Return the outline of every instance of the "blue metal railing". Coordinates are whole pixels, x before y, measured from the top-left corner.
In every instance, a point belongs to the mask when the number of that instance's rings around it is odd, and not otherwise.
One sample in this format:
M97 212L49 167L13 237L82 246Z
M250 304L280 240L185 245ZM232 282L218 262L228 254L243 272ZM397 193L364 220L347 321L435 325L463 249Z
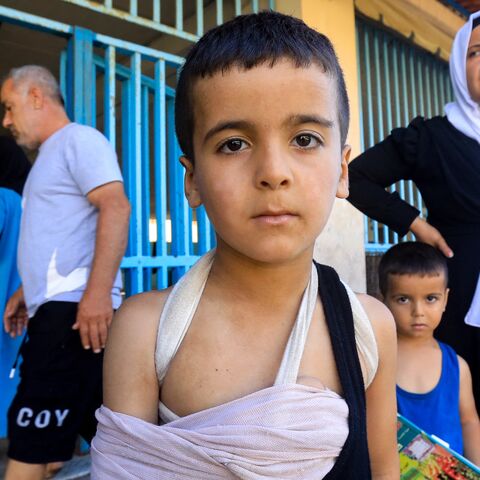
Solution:
M129 243L122 264L127 295L155 288L164 288L176 280L204 253L214 246L215 238L203 207L192 213L183 194L183 168L178 161L180 153L174 130L174 90L177 71L183 61L181 57L136 44L0 6L0 20L66 38L67 47L60 55L60 84L70 118L77 122L94 126L103 132L116 149L122 168L126 191L132 205Z
M172 0L168 1L154 0L144 1L142 6L147 7L144 13L139 12L138 0L129 0L127 9L121 9L114 7L112 0L63 0L64 2L76 5L139 25L195 43L204 32L206 7L203 0L195 0L195 10L191 14L194 26L194 31L189 31L184 25L187 12L184 8L184 0ZM213 7L216 26L231 18L245 12L257 12L262 9L275 9L275 0L235 0L231 1L221 0L214 0L210 2ZM162 18L162 3L174 10L174 24L170 25ZM189 0L190 4L194 4L194 0Z
M383 140L393 128L405 126L416 116L421 115L427 118L443 114L443 106L453 99L453 91L450 82L448 64L435 56L415 46L410 42L388 31L380 25L361 18L357 18L356 25L360 110L361 142L362 151ZM374 220L365 217L365 248L367 253L379 253L385 251L399 240L398 235L387 227ZM411 181L400 181L388 189L392 191L397 191L401 197L416 207L425 215L426 211L419 191ZM408 234L406 238L413 238L412 234Z

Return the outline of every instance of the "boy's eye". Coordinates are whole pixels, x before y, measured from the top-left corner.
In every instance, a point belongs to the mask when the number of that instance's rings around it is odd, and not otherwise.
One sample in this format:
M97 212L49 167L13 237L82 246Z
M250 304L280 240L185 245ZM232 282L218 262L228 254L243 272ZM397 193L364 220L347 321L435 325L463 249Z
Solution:
M304 149L314 148L321 144L322 143L319 138L311 134L307 134L306 133L298 135L293 140L296 145L297 146Z
M427 302L429 303L433 303L437 301L439 299L436 296L430 295L428 296L427 297Z
M398 297L397 299L397 303L402 304L406 304L408 302L408 298L403 296L402 297Z
M219 151L223 153L233 153L241 151L245 149L247 145L246 142L240 139L230 139L222 144L220 147Z
M480 50L473 50L468 53L468 57L471 58L478 56L480 54Z

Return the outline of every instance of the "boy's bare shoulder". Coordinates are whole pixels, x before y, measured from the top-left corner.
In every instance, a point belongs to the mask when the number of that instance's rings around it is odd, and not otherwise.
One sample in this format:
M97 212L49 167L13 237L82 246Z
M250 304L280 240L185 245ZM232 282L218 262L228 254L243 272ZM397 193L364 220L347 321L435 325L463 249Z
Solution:
M471 376L470 369L468 364L464 358L457 354L456 354L458 361L460 376L461 379L466 377L465 376L469 377Z
M139 347L145 341L147 345L155 340L161 313L171 288L167 290L147 292L132 296L125 301L115 315L109 333L107 347L117 347L124 348L129 344L128 350L132 350L138 343Z
M137 417L155 424L157 420L158 390L158 381L156 375L154 354L156 347L158 324L169 290L165 290L140 294L127 299L116 313L109 331L104 360L104 404L112 410Z
M152 317L159 316L161 313L172 287L163 290L146 292L135 295L125 300L120 308L116 313L116 319L122 319L126 317L137 320L135 321L147 322L152 321Z
M396 340L396 329L393 317L389 309L381 302L370 295L357 293L355 294L362 305L372 325L377 341L384 339L388 341Z

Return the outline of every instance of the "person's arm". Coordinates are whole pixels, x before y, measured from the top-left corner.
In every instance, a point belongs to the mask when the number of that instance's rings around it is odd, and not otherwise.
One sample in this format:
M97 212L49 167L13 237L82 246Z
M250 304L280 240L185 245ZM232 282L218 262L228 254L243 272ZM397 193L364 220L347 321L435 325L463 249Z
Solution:
M159 318L166 298L166 291L145 293L129 298L116 313L110 330L104 357L104 384L103 388L104 400L104 405L113 411L133 416L154 424L158 424L159 387L155 367L155 351Z
M369 217L386 225L402 236L411 231L418 240L436 247L447 257L452 257L453 253L440 232L421 218L419 210L406 202L395 192L391 193L384 189L403 179L413 179L415 170L417 168L415 146L423 122L422 118L417 118L406 128L395 129L385 140L368 149L349 164L350 193L348 199L356 208Z
M470 370L465 360L458 356L460 375L460 388L459 399L460 417L462 428L462 433L464 448L464 456L478 466L480 466L480 420L476 408L472 388L472 380Z
M28 315L24 298L22 285L20 286L9 299L6 305L3 318L5 331L13 338L20 336L27 327L28 323Z
M420 214L419 210L407 203L396 193L390 193L384 189L403 179L412 179L415 167L410 156L404 152L403 137L407 136L407 128L395 130L395 135L389 135L385 140L370 148L353 160L349 165L350 194L348 198L349 202L367 216L388 226L400 235L406 234L415 218Z
M94 352L100 352L105 345L107 334L113 315L111 292L116 275L127 244L130 207L121 182L112 182L94 189L87 194L87 198L98 210L98 215L94 257L85 292L79 304L76 321L73 328L78 329L84 348L92 348Z
M395 327L391 313L385 306L373 298L366 295L359 295L360 300L372 324L374 331L378 348L379 358L378 368L375 377L366 391L367 433L372 475L372 480L398 480L400 476L399 456L397 450L397 415L395 381L396 375L396 354L397 348Z

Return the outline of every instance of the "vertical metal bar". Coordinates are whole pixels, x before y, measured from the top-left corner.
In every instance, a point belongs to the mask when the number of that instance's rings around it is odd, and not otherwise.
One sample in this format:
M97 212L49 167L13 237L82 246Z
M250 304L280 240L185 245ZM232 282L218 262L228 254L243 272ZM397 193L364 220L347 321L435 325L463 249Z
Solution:
M130 6L129 11L132 16L137 16L138 14L138 7L137 0L130 0Z
M142 256L151 256L151 251L149 233L150 207L150 168L149 127L150 123L149 118L149 88L144 85L141 88L141 163L142 201L142 230L143 234L142 239ZM151 290L152 278L152 268L143 268L143 291Z
M368 28L365 25L364 36L365 66L366 89L367 95L367 111L368 133L368 143L367 147L373 146L375 142L374 133L373 107L372 96L373 96L372 89L371 73L370 54L370 48L369 41ZM373 232L373 242L378 244L378 222L372 219L371 224Z
M426 114L428 118L432 118L432 111L431 92L431 88L430 73L429 68L428 61L426 61L424 71L425 69L426 87L426 99L427 103L426 108Z
M439 84L440 98L441 103L442 107L442 111L438 114L443 114L443 108L447 102L446 96L445 93L445 78L443 72L443 66L440 65L437 71Z
M196 0L196 6L197 26L197 33L198 37L203 35L204 27L204 15L203 4L203 0Z
M381 74L380 59L379 48L378 31L373 31L374 55L374 67L376 96L377 102L376 106L377 120L377 140L380 141L384 139L383 113L382 96Z
M259 0L252 0L252 9L253 13L258 13L259 9Z
M401 85L402 93L401 93L403 101L403 110L404 114L403 119L403 125L407 126L410 120L407 84L406 69L405 46L402 46L400 52L401 81Z
M425 116L426 106L425 107L424 86L424 80L422 68L423 63L421 56L417 56L417 85L419 101L420 106L419 109L419 113L423 116Z
M370 52L368 30L369 29L365 28L364 35L365 66L366 89L367 97L367 110L368 132L368 137L367 148L373 146L375 141L374 137L373 116L372 93L371 71L370 58Z
M269 8L271 10L275 10L276 5L275 4L275 0L269 0L269 4L268 2Z
M92 62L92 66L91 71L92 75L91 80L90 95L89 93L91 105L90 108L92 113L91 114L91 121L90 125L94 128L96 128L96 92L96 67L95 63Z
M395 39L392 46L393 68L393 84L394 88L395 110L395 127L401 127L401 117L400 96L399 79L398 66L399 62L398 53L398 44Z
M66 105L68 104L67 95L67 50L62 50L60 57L60 88L61 94Z
M112 7L112 0L105 0L104 3L105 8L107 9L111 9Z
M221 25L223 22L223 0L216 0L216 23L217 25Z
M131 84L130 79L122 81L121 94L121 100L122 148L122 170L125 188L127 196L134 206L135 199L134 195L133 176L131 171L132 167L132 152L132 139L130 135L130 128L131 106L130 102L131 94ZM135 243L134 226L133 211L130 220L128 242L125 256L130 257L135 255L134 249ZM127 296L135 293L132 289L132 283L133 272L131 268L124 269L125 283L125 288Z
M79 27L74 27L74 33L72 38L73 44L73 49L71 59L73 62L72 66L73 80L73 105L72 112L74 121L82 124L93 125L92 96L93 60L93 33L89 30Z
M360 39L360 33L361 25L357 19L356 24L356 42L357 64L358 86L359 102L360 110L359 121L361 136L360 134L361 149L362 153L365 149L364 126L363 117L364 119L364 112L362 99L363 97L362 93L364 89L362 78L362 67L364 64L363 60L361 56ZM370 219L365 215L363 216L364 224L364 242L367 249L369 244L369 225Z
M130 125L130 134L132 138L133 146L132 150L133 156L128 160L133 162L134 182L134 199L132 213L134 221L135 247L135 255L140 256L142 252L143 225L142 224L142 204L145 200L142 195L142 177L141 144L141 53L133 53L130 65L132 86L130 102L132 103L132 115ZM142 266L138 265L135 269L132 288L134 293L143 292L143 277Z
M158 133L154 137L154 164L155 186L155 214L157 222L157 238L156 251L157 255L163 257L167 255L167 246L165 233L167 214L167 176L166 167L167 163L166 152L166 135L167 131L166 112L166 93L165 62L160 60L155 63L154 69L155 73L154 110L154 131ZM168 283L167 268L163 267L158 269L157 276L158 288L166 288Z
M377 111L377 139L380 141L384 139L384 127L382 93L381 70L380 62L379 39L379 34L378 30L375 30L373 35L374 49L374 60L375 80L375 84L377 103L376 107ZM388 228L386 225L382 225L382 230L383 242L384 244L388 243Z
M235 0L235 15L238 16L242 14L242 9L241 0Z
M362 153L365 149L364 128L364 124L363 120L364 116L364 111L362 99L363 97L362 93L364 89L363 81L362 76L362 68L364 63L361 56L360 39L360 35L359 31L360 29L360 25L358 21L356 23L356 44L357 66L358 86L359 104L360 110L359 121L361 136L360 134L361 149Z
M188 222L188 206L185 199L183 189L183 169L178 160L181 152L175 135L174 126L174 103L173 99L167 99L167 121L168 125L167 134L167 143L169 175L170 215L172 223L172 238L171 255L176 256L187 255L189 248L190 226ZM174 282L186 271L186 267L175 267L172 271L172 278Z
M439 96L438 81L436 71L437 70L436 66L432 61L431 64L431 70L433 82L433 90L434 110L433 115L439 115L441 111L441 106Z
M104 133L114 147L115 149L116 141L116 92L116 77L115 73L116 61L116 55L115 48L111 46L108 46L105 53L105 66L104 89L104 122L105 124Z
M383 73L385 84L385 99L386 115L387 131L390 132L392 128L393 124L393 119L392 104L391 93L390 70L389 60L390 54L388 50L388 43L386 38L384 36L383 41L383 60L384 68Z
M176 29L180 31L184 30L183 29L183 0L176 0Z
M161 15L160 0L153 0L153 16L152 18L154 22L159 23L161 22Z
M416 92L417 88L415 76L414 59L414 51L411 46L409 49L409 69L408 67L409 72L410 86L410 91L412 99L411 104L412 111L411 116L415 118L418 114L417 103L417 99Z

